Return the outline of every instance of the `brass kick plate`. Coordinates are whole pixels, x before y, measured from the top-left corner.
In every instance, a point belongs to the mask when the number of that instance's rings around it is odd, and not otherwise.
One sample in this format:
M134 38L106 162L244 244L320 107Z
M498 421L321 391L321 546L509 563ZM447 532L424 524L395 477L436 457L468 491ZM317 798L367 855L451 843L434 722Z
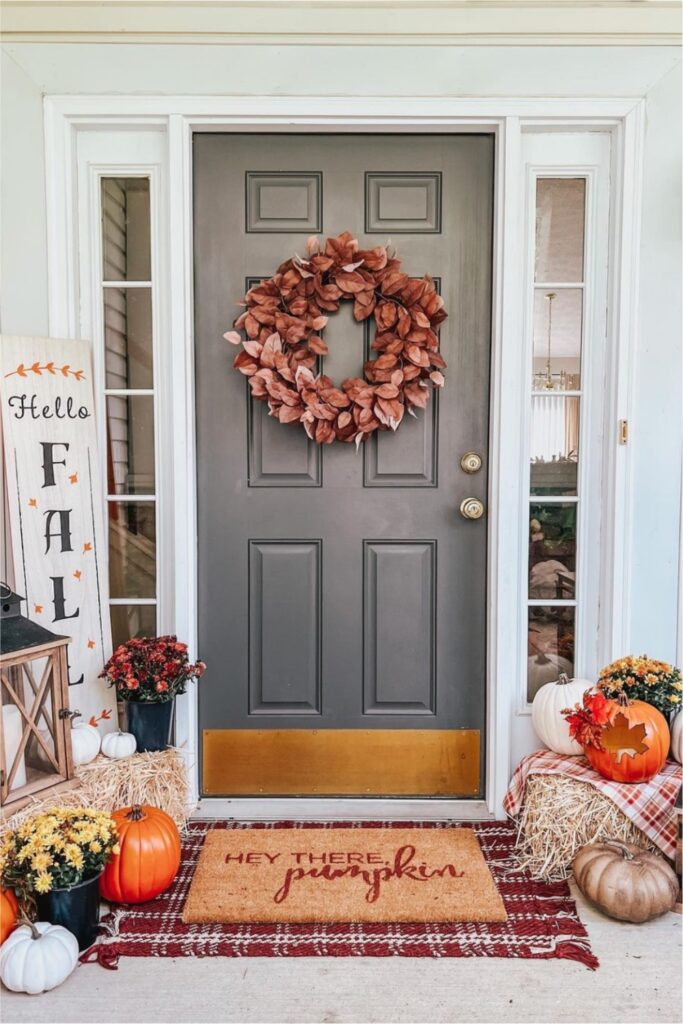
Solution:
M317 796L328 795L385 796L450 796L471 797L480 796L480 730L323 730L315 729L259 730L207 730L203 731L203 795L208 796Z

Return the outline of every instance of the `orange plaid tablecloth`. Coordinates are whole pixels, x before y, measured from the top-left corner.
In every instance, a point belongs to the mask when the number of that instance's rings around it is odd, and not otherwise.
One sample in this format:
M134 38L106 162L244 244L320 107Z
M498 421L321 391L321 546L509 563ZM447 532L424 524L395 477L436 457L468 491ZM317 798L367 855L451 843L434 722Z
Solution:
M606 780L591 768L585 758L558 754L544 748L524 757L514 772L503 803L506 813L511 817L516 817L522 806L526 782L529 776L536 774L562 775L592 785L611 800L627 818L635 824L667 857L674 858L677 829L674 813L674 806L682 780L681 764L668 760L661 772L648 783L618 783Z

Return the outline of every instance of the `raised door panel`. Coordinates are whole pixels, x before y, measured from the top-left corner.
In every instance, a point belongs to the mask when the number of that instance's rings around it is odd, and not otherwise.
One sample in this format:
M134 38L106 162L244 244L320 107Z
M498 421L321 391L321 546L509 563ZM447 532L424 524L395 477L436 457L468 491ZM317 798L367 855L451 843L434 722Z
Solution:
M253 399L246 379L244 384L247 404L247 454L249 487L322 487L322 449L307 437L298 425L282 425L270 415L266 403ZM251 275L245 281L245 291L262 281L262 277Z
M436 541L366 541L364 547L364 713L388 715L404 714L434 715L436 710Z
M249 713L286 716L321 713L321 541L253 541L249 544Z

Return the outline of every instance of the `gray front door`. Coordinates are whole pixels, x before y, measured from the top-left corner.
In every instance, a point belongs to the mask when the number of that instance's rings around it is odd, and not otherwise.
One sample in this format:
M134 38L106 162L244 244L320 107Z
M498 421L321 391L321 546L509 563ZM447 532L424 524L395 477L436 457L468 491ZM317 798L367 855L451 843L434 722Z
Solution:
M492 135L273 135L197 134L194 143L194 219L199 572L198 589L199 652L209 667L199 689L204 794L270 793L453 794L476 796L482 793L485 713L486 519L466 520L458 509L464 497L487 497L493 176ZM236 351L222 337L240 311L237 305L250 283L272 276L280 263L297 253L303 256L308 235L335 235L349 229L366 249L390 240L409 275L435 277L449 316L441 328L441 351L448 365L445 386L416 420L406 415L397 432L376 434L360 449L337 442L324 448L308 440L300 424L284 425L269 417L266 403L251 400L245 380L231 365ZM330 350L323 371L336 381L360 375L375 323L355 324L348 302L324 330ZM468 476L459 462L468 450L481 455L483 470Z

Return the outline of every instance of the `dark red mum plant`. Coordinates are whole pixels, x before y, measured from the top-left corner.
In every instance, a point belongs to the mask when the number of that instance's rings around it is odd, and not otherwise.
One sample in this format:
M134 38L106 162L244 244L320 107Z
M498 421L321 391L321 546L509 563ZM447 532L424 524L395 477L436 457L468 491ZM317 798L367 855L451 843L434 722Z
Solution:
M176 696L185 692L188 681L202 676L206 666L200 661L190 665L185 643L179 642L175 635L134 638L119 646L106 664L100 676L116 687L118 697L122 700L149 703L163 703L171 700Z

